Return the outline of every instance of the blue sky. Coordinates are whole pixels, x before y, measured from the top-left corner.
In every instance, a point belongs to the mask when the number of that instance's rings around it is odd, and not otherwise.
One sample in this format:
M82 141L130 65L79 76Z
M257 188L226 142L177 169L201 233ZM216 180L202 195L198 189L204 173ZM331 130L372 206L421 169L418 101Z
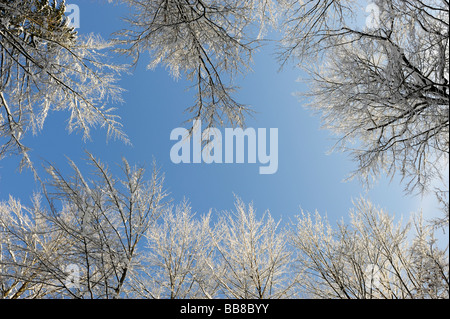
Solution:
M121 141L106 140L106 131L100 128L92 131L92 141L83 142L81 134L70 134L65 130L69 114L62 112L50 114L40 135L27 137L24 142L33 149L31 157L39 167L45 160L55 164L64 172L69 173L66 156L76 162L86 174L90 171L82 161L85 157L85 149L107 164L114 172L119 172L116 163L120 163L122 155L131 163L145 166L150 170L153 159L165 174L165 185L172 198L177 202L186 197L197 213L207 213L209 209L228 210L233 208L234 194L238 195L246 202L253 202L260 214L269 209L274 217L287 220L300 212L300 207L308 211L318 210L322 214L327 214L332 221L347 217L352 201L362 195L367 196L376 204L397 215L409 216L410 211L417 211L420 206L435 207L434 203L428 199L404 195L402 186L396 178L392 183L382 178L368 193L357 180L342 182L355 167L346 154L338 153L326 154L335 142L329 132L320 129L319 118L303 107L301 101L292 93L308 89L297 80L302 74L300 70L289 64L279 73L273 45L269 44L254 55L253 71L237 82L241 89L236 96L239 102L251 105L256 113L247 120L247 126L255 128L278 128L279 149L277 173L272 175L259 175L259 164L173 164L169 155L174 142L169 139L171 130L182 125L189 115L183 111L194 102L194 92L186 90L190 83L181 79L177 81L170 77L166 69L146 70L149 55L143 54L138 65L122 78L120 84L126 91L123 96L125 101L116 112L121 116L125 131L131 140L132 146L124 145ZM106 39L123 25L120 18L125 8L109 4L105 1L83 1L65 1L80 6L81 20L80 34L99 33ZM18 157L11 157L0 161L0 200L6 200L9 195L20 198L27 204L30 194L38 189L30 173L17 171ZM120 58L118 62L127 60Z

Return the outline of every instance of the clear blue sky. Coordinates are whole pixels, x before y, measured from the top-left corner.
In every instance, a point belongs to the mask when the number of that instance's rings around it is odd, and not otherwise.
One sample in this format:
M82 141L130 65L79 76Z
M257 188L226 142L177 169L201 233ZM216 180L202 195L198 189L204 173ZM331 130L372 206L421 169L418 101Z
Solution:
M301 71L289 65L280 73L274 54L274 47L269 45L255 54L253 71L237 83L241 88L238 94L238 101L251 105L256 112L247 122L248 127L259 128L278 128L279 138L278 172L273 175L258 175L259 164L172 164L169 155L173 142L168 138L172 129L181 126L188 117L184 112L185 108L193 104L195 92L185 90L191 84L183 80L174 81L162 67L152 71L146 70L148 54L143 54L138 65L122 78L120 85L127 90L124 95L125 104L119 106L117 113L121 116L124 129L134 145L128 146L119 141L106 141L106 131L100 128L92 131L92 141L83 142L80 134L70 134L65 130L69 114L62 112L54 112L49 115L43 131L39 135L27 138L24 143L33 148L31 155L36 164L40 165L45 160L53 163L69 174L66 156L76 162L86 174L89 170L82 161L86 149L107 164L112 170L118 172L117 165L123 155L132 163L144 165L150 169L154 158L165 175L165 186L175 201L180 201L184 196L189 199L194 211L205 213L210 209L224 210L233 208L233 193L239 196L246 202L253 201L260 214L269 209L274 217L287 220L300 212L299 207L309 211L317 210L322 214L327 214L331 220L347 218L352 199L364 194L378 205L395 214L407 216L421 205L420 198L404 195L398 180L390 182L382 180L367 193L358 181L342 182L355 167L345 154L336 153L326 154L334 143L333 137L326 131L320 129L319 119L306 109L293 93L306 90L304 85L296 81L301 75ZM83 1L66 1L79 4L81 12L81 23L80 34L99 33L106 39L123 25L120 18L125 8L109 4L105 1ZM38 188L29 172L17 173L18 157L10 157L0 162L0 200L6 200L10 194L21 199L27 204L30 195ZM433 203L426 199L425 205L433 207Z

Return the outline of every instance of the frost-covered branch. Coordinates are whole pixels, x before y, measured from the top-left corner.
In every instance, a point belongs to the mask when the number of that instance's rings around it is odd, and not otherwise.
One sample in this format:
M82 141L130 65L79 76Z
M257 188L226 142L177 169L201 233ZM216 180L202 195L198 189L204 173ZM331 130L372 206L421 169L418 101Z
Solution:
M324 58L301 66L307 68L314 80L311 90L306 95L312 97L310 107L322 116L324 127L334 132L339 138L338 147L349 152L359 165L355 175L368 183L386 173L391 176L397 174L405 180L406 190L424 192L432 190L432 183L445 177L442 172L448 169L449 143L449 52L448 21L449 13L448 2L440 0L421 1L378 0L373 3L377 9L374 23L365 26L351 17L365 10L351 1L308 1L297 4L287 1L285 13L292 18L285 21L287 30L284 41L283 59L292 58L300 62L309 56Z
M210 127L216 124L222 125L227 122L238 126L243 126L248 107L236 101L232 94L236 88L232 81L236 75L248 71L253 53L263 32L265 24L271 21L276 13L273 2L269 0L235 0L227 1L205 0L123 0L131 7L133 14L125 20L130 24L128 29L118 33L118 41L126 47L120 51L134 57L136 62L142 52L149 51L151 58L148 67L152 69L160 65L167 67L176 79L183 75L193 82L192 86L196 91L196 103L188 109L194 119L200 119ZM261 34L252 34L259 29Z
M300 282L301 287L311 296L319 298L372 298L393 299L449 298L449 274L448 247L439 247L435 241L433 227L424 225L421 215L411 222L394 224L394 219L386 212L373 206L369 201L361 199L355 202L355 208L351 211L349 224L341 223L337 229L330 226L327 220L317 213L313 216L305 214L299 216L291 231L291 237L294 246L299 252L297 262L298 268L304 269L309 279ZM414 233L410 230L414 224Z
M106 127L108 136L128 141L115 114L111 113L115 110L110 105L121 101L121 90L116 84L119 74L124 67L106 63L108 59L104 52L111 48L111 43L93 35L81 37L66 22L64 4L56 1L46 1L28 0L0 2L0 158L13 154L23 155L23 165L31 166L31 160L27 154L28 150L21 140L28 134L38 134L42 129L48 114L52 111L68 110L70 114L67 128L70 132L80 130L86 140L90 137L90 128L99 125Z

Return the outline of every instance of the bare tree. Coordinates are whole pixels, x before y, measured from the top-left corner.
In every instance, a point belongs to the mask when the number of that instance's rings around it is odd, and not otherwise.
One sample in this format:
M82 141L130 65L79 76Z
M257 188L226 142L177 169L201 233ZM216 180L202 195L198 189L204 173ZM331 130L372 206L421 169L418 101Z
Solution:
M189 109L195 119L201 119L209 125L226 123L242 126L248 109L233 98L235 75L248 71L253 51L259 44L267 24L275 26L278 16L284 17L280 28L284 31L282 61L293 59L303 66L317 66L319 60L320 68L310 68L314 83L311 94L314 98L310 106L322 115L324 126L340 136L339 147L350 152L358 164L357 174L367 182L385 172L393 176L397 171L406 181L406 190L426 191L448 163L449 143L448 100L448 2L444 0L419 1L377 0L372 4L377 8L371 23L364 28L356 16L365 9L355 1L278 1L234 0L230 1L208 0L173 0L169 1L123 0L133 10L127 20L129 28L117 33L118 51L128 54L137 61L141 53L148 51L150 56L149 68L165 65L175 78L184 75L192 81L197 94L196 103ZM105 56L98 53L98 49L107 49L111 44L92 37L82 41L64 22L64 5L48 1L29 0L1 2L1 43L2 55L0 132L3 139L2 153L19 152L24 155L24 164L30 161L21 140L28 128L35 133L40 130L49 111L67 109L71 111L68 130L81 129L87 139L90 126L99 123L108 127L108 134L125 138L116 117L102 104L120 100L120 90L115 84L118 66L103 63Z
M74 177L66 178L53 166L48 169L52 177L51 188L48 193L53 201L58 200L64 205L62 211L55 211L55 207L52 203L53 212L50 218L71 242L71 249L63 258L67 264L75 265L79 270L79 287L72 293L81 298L109 298L126 297L131 290L132 278L141 257L141 248L139 244L162 211L165 194L162 188L163 179L159 176L159 172L154 168L150 181L144 179L144 169L130 166L124 158L122 167L124 179L115 178L104 165L89 154L90 161L94 167L96 179L89 181L85 179L74 163L70 162L75 172Z
M201 119L209 126L216 124L221 125L227 121L233 125L243 126L244 116L248 111L248 107L237 102L231 94L236 88L232 81L235 75L248 70L252 55L257 43L257 38L262 36L265 23L272 18L274 5L271 0L258 1L254 0L234 0L228 1L206 0L157 0L123 0L133 9L133 14L125 20L129 23L129 29L119 33L120 43L125 44L126 48L120 51L133 56L137 60L142 52L147 51L151 54L151 60L147 67L154 68L161 64L167 67L176 79L183 74L193 82L193 87L196 91L196 103L188 109L195 119ZM255 29L260 29L259 35L253 34Z
M419 1L376 0L372 5L376 8L371 21L364 27L350 19L362 9L351 1L309 1L301 2L287 1L285 12L287 16L284 43L283 60L292 57L303 62L308 55L324 58L315 64L304 64L314 79L311 94L313 98L310 107L321 114L325 128L332 130L340 137L338 146L352 154L352 158L358 162L357 174L367 182L385 172L392 176L397 172L406 180L407 191L418 190L422 192L429 190L432 181L442 177L442 171L448 168L449 140L449 29L448 25L449 11L448 1L442 0Z
M19 201L12 199L0 204L0 290L2 298L119 298L289 298L299 296L317 298L449 298L449 277L448 242L446 248L436 241L434 224L425 225L420 215L408 223L397 222L386 212L373 206L368 200L358 200L350 214L350 224L341 223L335 228L319 215L302 214L287 233L266 213L259 220L252 205L247 206L237 199L235 213L224 213L212 226L210 213L197 220L186 201L175 207L161 207L162 194L155 178L146 185L140 179L141 171L124 167L123 189L98 161L93 161L101 180L87 183L79 171L70 179L62 178L60 174L53 170L54 181L62 207L56 213L54 205L49 211L42 208L39 198L35 198L31 209L22 206Z
M252 204L246 206L238 197L235 204L236 211L232 213L225 212L214 230L216 234L214 241L218 254L215 265L209 265L216 281L220 284L222 294L230 298L257 299L288 298L293 296L295 280L291 275L290 268L292 252L287 248L287 239L283 231L278 230L279 223L275 222L268 211L261 218L257 218L255 209Z
M168 298L172 299L185 298L215 298L218 286L210 274L208 266L212 261L214 247L210 238L210 213L200 219L196 219L188 203L184 201L175 207L171 206L163 212L158 222L148 229L146 234L147 246L145 257L141 266L144 276L140 278L141 285L137 287L136 294L152 298Z
M336 230L331 227L327 220L321 217L317 212L313 219L310 214L304 214L298 217L297 222L291 232L292 243L299 251L297 262L300 271L305 271L309 276L308 280L299 282L303 289L313 297L320 298L436 298L449 298L449 276L448 245L444 248L438 246L434 238L433 228L422 224L421 215L414 222L416 233L412 234L410 230L412 223L394 223L394 219L385 212L375 207L368 201L361 199L355 203L355 209L350 213L350 225L341 223Z
M32 208L25 207L17 200L10 197L8 201L0 203L0 298L14 299L21 298L42 298L48 296L54 296L58 291L60 287L64 285L63 281L54 280L64 276L63 270L58 273L54 265L64 263L63 257L71 247L71 243L64 235L62 231L56 229L46 216L47 212L41 207L40 198L36 195L33 199L33 204Z
M134 291L136 274L142 261L142 246L140 242L163 210L165 193L162 188L162 179L155 167L149 182L144 179L144 169L130 166L127 161L123 160L123 179L115 178L104 165L89 154L90 162L94 167L95 173L93 180L87 180L74 163L70 162L75 174L68 178L53 166L47 168L52 178L47 187L48 209L44 209L38 199L34 200L32 208L26 208L18 201L10 198L9 203L0 203L0 287L3 298L36 298L48 296L55 298L108 298L129 297Z
M106 105L121 101L120 95L121 90L116 84L118 73L124 68L107 63L108 58L103 52L111 48L111 44L97 36L80 37L74 29L68 25L64 14L65 8L64 3L54 1L22 0L0 1L0 144L0 159L9 154L22 154L22 165L31 165L27 147L21 142L28 133L36 134L41 130L50 111L68 110L70 114L67 129L71 132L80 129L85 139L90 137L90 127L100 124L108 129L108 136L127 139L121 130L121 126L116 115L112 114L113 108Z

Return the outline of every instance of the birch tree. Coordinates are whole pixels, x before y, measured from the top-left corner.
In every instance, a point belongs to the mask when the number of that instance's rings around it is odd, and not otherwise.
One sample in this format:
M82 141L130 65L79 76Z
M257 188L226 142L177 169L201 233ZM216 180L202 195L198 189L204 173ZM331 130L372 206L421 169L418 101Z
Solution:
M22 158L22 166L32 164L28 153L29 149L22 141L28 134L39 134L50 111L66 111L70 113L67 128L69 132L81 131L84 139L89 139L91 127L99 125L106 127L108 136L127 140L116 115L113 114L114 109L111 105L121 101L120 95L121 90L116 84L121 67L108 63L107 51L111 48L111 43L95 35L82 37L66 22L64 2L31 0L0 1L0 159L11 154L20 154Z

